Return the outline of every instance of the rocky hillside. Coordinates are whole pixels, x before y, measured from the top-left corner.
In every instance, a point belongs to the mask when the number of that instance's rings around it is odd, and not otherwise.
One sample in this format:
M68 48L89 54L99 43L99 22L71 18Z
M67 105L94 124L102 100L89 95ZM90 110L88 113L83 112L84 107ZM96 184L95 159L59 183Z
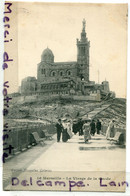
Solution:
M34 120L39 122L43 121L44 122L56 122L58 118L63 118L65 114L68 114L74 119L81 117L81 118L90 111L94 110L98 107L103 104L110 104L110 107L100 113L95 118L99 118L105 122L109 121L109 120L114 118L116 121L118 125L118 123L124 125L125 125L126 117L126 100L124 99L120 99L116 98L116 99L103 102L89 102L83 101L81 102L77 101L73 102L69 101L56 101L55 103L43 102L26 103L17 105L14 104L10 105L10 109L7 118L9 120L17 119L25 121L28 120Z
M112 101L110 107L109 107L105 110L101 112L101 113L97 115L97 118L102 119L103 122L107 124L111 119L114 119L115 121L116 126L119 127L117 126L125 127L126 123L126 99L116 99Z

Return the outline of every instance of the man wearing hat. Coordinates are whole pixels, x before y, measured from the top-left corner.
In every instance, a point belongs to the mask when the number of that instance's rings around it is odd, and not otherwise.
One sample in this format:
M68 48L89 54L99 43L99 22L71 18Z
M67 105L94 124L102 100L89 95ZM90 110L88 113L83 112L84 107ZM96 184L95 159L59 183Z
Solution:
M57 134L57 142L60 142L61 135L63 128L61 121L61 119L58 119L58 123L56 124Z

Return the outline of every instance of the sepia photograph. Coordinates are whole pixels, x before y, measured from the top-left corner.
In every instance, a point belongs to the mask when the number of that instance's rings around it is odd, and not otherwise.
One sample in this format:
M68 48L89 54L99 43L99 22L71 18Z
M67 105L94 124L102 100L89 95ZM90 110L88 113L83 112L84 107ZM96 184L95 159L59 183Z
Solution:
M4 108L3 113L4 117L3 128L4 135L3 154L3 190L34 190L79 191L103 191L124 192L128 184L125 177L126 173L126 91L127 69L127 26L128 8L127 4L75 3L51 3L29 2L5 2L5 15L4 19L5 31L4 45L5 45L3 70L4 68ZM8 28L10 24L10 32L7 34Z

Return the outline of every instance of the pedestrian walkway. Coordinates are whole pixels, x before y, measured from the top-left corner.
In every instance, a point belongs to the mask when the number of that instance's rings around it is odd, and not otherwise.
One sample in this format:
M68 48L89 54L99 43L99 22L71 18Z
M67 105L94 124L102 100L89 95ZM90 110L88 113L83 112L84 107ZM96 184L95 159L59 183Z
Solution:
M19 171L15 173L19 175L22 171L23 171L29 167L33 162L41 156L41 154L45 153L45 151L49 149L49 147L55 143L56 141L56 135L54 135L52 141L47 141L45 142L45 146L41 146L40 144L36 146L32 146L32 148L31 148L26 151L22 152L9 160L5 163L3 165L4 170L3 173L3 184L5 184L5 185L9 183L11 174L13 170Z
M84 143L83 136L79 136L75 134L67 143L61 142L57 143L55 134L52 141L47 141L47 144L43 147L39 145L33 147L27 151L23 152L4 164L4 168L6 172L4 172L4 182L8 184L7 182L10 174L6 171L11 171L12 169L19 170L25 169L28 170L35 170L64 171L125 171L125 159L126 161L125 152L125 148L121 148L110 142L106 140L105 136L101 135L94 135L87 145Z
M74 135L72 139L65 143L61 142L59 143L55 143L44 153L28 167L29 171L31 169L42 169L56 171L109 171L124 171L125 167L125 149L122 149L117 146L114 145L116 144L111 144L111 142L106 140L104 136L99 136L97 135L93 137L92 138L87 145L84 143L83 136Z

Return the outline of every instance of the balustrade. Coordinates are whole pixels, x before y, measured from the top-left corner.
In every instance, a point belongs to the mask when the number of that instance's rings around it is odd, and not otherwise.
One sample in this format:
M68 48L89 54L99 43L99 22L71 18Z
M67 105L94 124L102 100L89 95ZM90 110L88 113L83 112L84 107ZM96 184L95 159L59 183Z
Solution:
M41 138L42 132L43 130L47 130L49 132L47 133L55 134L56 132L55 124L48 124L46 125L37 123L33 124L30 123L26 124L22 124L21 122L21 126L19 123L19 127L15 127L9 128L12 130L9 133L8 144L9 144L14 148L11 155L14 155L21 152L22 151L29 148L33 145L31 137L31 133L35 132L39 132L38 133Z

